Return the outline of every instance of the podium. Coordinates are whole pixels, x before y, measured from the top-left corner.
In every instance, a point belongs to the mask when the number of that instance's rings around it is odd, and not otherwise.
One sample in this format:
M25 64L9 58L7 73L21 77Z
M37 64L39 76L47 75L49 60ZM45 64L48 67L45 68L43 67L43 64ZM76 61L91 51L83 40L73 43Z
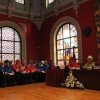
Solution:
M60 87L62 82L63 84L65 81L65 74L64 69L48 69L46 73L46 85L55 86L56 87Z

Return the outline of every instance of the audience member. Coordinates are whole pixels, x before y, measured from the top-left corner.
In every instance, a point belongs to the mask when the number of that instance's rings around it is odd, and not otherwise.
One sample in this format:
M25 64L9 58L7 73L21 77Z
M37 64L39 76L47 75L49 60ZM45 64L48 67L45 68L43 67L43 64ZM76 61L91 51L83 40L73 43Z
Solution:
M19 58L17 61L16 59L16 64L13 65L14 73L15 71L15 76L17 81L17 85L21 85L22 83L22 79L20 71L21 71L21 64Z
M5 63L3 70L5 75L7 87L8 86L14 85L14 71L12 67L9 62L9 60L6 60Z
M28 67L27 67L30 72L31 81L34 80L36 84L38 81L38 75L36 66L34 65L34 61L32 60L30 60Z
M0 61L0 87L4 87L5 85L4 86L5 83L3 71L4 61Z

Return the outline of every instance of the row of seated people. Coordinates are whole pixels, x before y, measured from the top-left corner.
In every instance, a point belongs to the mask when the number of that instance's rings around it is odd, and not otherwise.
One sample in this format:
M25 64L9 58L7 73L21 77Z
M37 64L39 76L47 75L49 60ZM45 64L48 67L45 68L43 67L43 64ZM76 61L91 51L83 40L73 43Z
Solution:
M66 67L70 69L76 69L77 67L81 67L83 69L91 69L95 67L95 62L94 64L93 58L90 54L87 58L87 63L84 65L79 65L79 63L77 63L73 57L70 57L69 62Z
M7 86L14 85L14 81L16 80L18 86L19 85L29 83L33 80L36 82L38 82L45 81L46 79L46 70L49 69L54 69L56 68L53 62L53 60L51 60L49 65L48 66L47 60L40 62L39 61L34 64L35 63L31 60L29 63L29 65L27 65L25 60L22 61L22 65L20 62L20 60L16 60L16 64L12 64L12 62L8 60L7 59L4 63L4 64L3 66L3 61L0 62L0 85L1 87L5 85L5 82ZM89 67L95 66L93 61L93 57L92 56L88 56L87 58L88 62L84 65L84 68ZM68 68L73 68L78 66L77 62L75 62L73 57L71 57L68 66L67 64Z
M38 61L38 62L34 64L34 61L32 60L30 61L28 65L27 65L25 60L22 61L22 65L20 61L21 60L16 60L16 64L12 64L12 61L6 60L5 62L4 60L4 64L3 66L3 61L0 61L0 86L3 87L4 87L6 82L6 86L8 86L15 85L15 81L17 82L17 86L18 85L29 83L33 81L34 79L34 82L44 82L46 79L46 71L49 67L49 69L53 67L51 66L54 66L53 61L51 61L50 65L48 65L47 60L39 62L41 61Z

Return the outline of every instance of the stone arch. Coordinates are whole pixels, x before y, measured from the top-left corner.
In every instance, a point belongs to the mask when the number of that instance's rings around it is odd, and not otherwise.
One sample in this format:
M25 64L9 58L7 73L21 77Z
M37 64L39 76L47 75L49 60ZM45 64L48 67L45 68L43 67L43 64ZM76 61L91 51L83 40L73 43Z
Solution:
M11 21L0 21L0 27L6 26L11 27L17 30L21 38L22 47L21 45L22 53L22 59L26 59L26 39L25 34L21 27L19 26L15 23Z
M74 18L67 16L65 17L63 17L58 20L54 25L51 31L50 38L50 59L54 59L54 63L56 64L57 63L56 60L57 62L56 57L56 35L59 28L62 24L69 22L75 26L77 31L77 32L78 36L77 34L78 40L78 51L79 49L78 54L79 58L78 56L79 60L79 63L82 63L83 61L82 50L82 46L81 35L81 31L80 27L78 23Z

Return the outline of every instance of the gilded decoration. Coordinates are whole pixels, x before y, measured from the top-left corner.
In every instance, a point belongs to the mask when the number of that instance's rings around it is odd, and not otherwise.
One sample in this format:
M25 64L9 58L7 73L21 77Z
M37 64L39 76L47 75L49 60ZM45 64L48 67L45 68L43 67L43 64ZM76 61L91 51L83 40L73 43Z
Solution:
M93 7L94 5L94 16L95 20L96 34L97 45L98 55L98 60L100 60L100 0L94 0Z

